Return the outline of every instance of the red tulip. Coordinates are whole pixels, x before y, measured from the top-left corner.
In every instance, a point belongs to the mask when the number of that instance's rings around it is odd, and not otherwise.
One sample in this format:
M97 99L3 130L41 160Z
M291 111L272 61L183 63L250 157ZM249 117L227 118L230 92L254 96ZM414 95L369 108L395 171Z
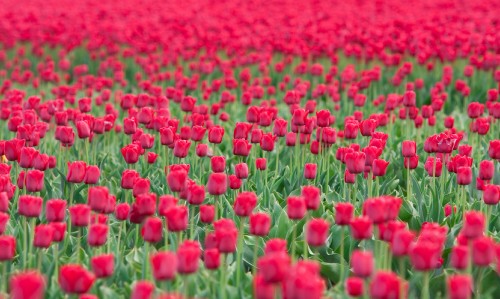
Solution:
M419 159L419 157L420 156L416 155L412 157L405 157L404 160L404 167L408 169L413 169L417 168Z
M284 297L292 299L308 298L315 299L321 299L326 288L325 284L326 284L320 274L320 264L314 261L299 261L289 270L284 282ZM303 278L307 276L307 280Z
M205 198L205 187L206 186L193 184L188 187L188 196L187 200L189 204L195 205L199 205L202 204Z
M202 223L206 223L208 224L213 222L215 213L215 206L211 205L200 205L200 220Z
M320 189L316 187L312 186L304 186L301 191L301 195L304 199L306 203L306 206L308 210L317 210L321 202L320 193Z
M134 286L131 295L130 299L151 299L152 296L155 288L154 284L148 281L137 281Z
M96 223L98 224L94 224L90 225L87 238L88 242L89 245L93 247L97 247L101 246L105 244L108 236L108 232L109 228L106 224L102 224Z
M251 143L256 143L260 144L260 143L262 139L263 134L264 134L262 130L258 129L254 129L251 131L251 135L250 139Z
M100 176L100 170L98 166L94 165L90 165L88 166L87 166L84 178L84 183L87 184L97 184L99 180Z
M271 219L269 215L265 213L261 212L250 215L250 232L252 235L261 236L266 236L269 232L271 224Z
M472 244L472 260L475 266L486 267L490 265L495 259L495 244L492 239L488 237L483 236L475 239Z
M289 218L289 219L296 220L302 219L305 215L307 211L306 203L303 197L291 196L287 198L287 214Z
M160 135L160 141L162 145L166 145L169 146L173 144L175 140L175 129L170 127L163 127L162 129L161 127L159 131Z
M124 159L127 164L134 164L138 162L140 154L140 149L139 145L135 144L131 144L127 145L121 149L121 153Z
M181 170L177 170L169 172L167 176L167 181L168 185L172 192L180 192L184 190L185 189L188 176L188 173L183 169L179 169Z
M223 156L213 156L211 159L211 167L213 172L215 173L219 173L224 172L226 165L225 157Z
M86 170L86 163L82 161L76 161L74 162L68 162L68 173L66 179L68 182L73 183L82 183L84 179Z
M448 277L447 282L448 298L453 299L468 299L472 298L473 284L472 278L470 276L461 274L456 274Z
M93 272L97 278L104 278L112 276L114 271L114 255L112 254L104 254L97 256L93 256L90 261L91 267Z
M249 143L248 140L244 139L234 139L233 142L233 154L237 156L248 156L252 147L252 144Z
M239 194L238 194L234 202L234 210L235 214L241 217L246 217L250 216L250 215L257 204L257 197L255 193L251 192L243 192Z
M188 210L187 206L172 206L166 213L167 222L168 230L170 231L177 232L182 231L186 229L188 224Z
M38 169L36 170L44 171L48 169L49 167L49 156L46 154L37 154L33 161L33 168Z
M5 213L0 211L0 235L1 235L5 232L6 228L7 225L10 217L9 215Z
M121 187L124 189L133 189L134 186L136 181L140 176L139 175L135 170L130 170L128 169L123 171L121 179Z
M378 271L370 283L369 287L370 297L374 299L395 298L399 298L400 290L400 284L402 283L399 279L397 275L392 272Z
M280 137L281 137L285 136L287 132L287 127L288 123L286 120L282 119L277 119L274 121L273 134Z
M369 251L355 250L352 255L351 260L352 269L354 274L359 277L365 278L371 276L374 268L374 261L373 254Z
M470 102L467 109L468 116L473 119L475 119L481 116L484 112L484 105L480 103L476 102Z
M248 167L246 163L240 163L235 165L235 173L236 177L240 179L244 179L248 178L248 174L249 172Z
M35 148L29 147L21 147L18 162L20 167L25 168L33 168L34 162L35 157L40 154L38 152Z
M351 219L350 225L352 236L354 239L359 240L367 239L371 238L372 234L372 224L369 218L364 216L360 217Z
M87 121L79 121L76 123L77 133L79 138L82 139L86 139L90 137L91 137L92 133L89 125Z
M489 157L492 159L500 160L500 140L491 140L489 144L488 153ZM6 155L7 153L7 142L6 144Z
M210 143L218 144L222 142L222 139L224 135L224 128L223 128L219 126L214 126L209 129L208 135L208 139Z
M199 157L204 157L208 155L208 145L200 143L201 144L197 144L196 149L196 155Z
M209 248L211 249L206 249L204 253L204 260L205 266L207 269L214 270L219 268L220 264L220 253L218 249L216 248Z
M163 236L162 231L163 233L163 224L161 219L154 217L150 217L145 220L145 221L142 227L141 234L145 242L155 243L160 242Z
M275 298L275 293L274 284L265 281L262 275L258 273L254 276L253 281L253 290L254 298L257 299L271 299Z
M500 186L494 185L487 185L484 187L483 194L483 200L485 204L492 205L497 205L500 200Z
M227 178L226 174L222 173L213 173L209 175L209 176L207 184L207 187L209 194L214 195L221 195L225 193L226 193L227 187Z
M266 158L258 158L255 160L256 166L256 168L259 170L265 170L267 167L267 163Z
M346 291L349 296L356 297L360 297L364 292L364 281L362 278L356 277L350 277L348 278L347 278L345 283Z
M480 162L479 167L479 178L482 180L490 180L493 178L495 169L493 161L484 160Z
M133 187L133 196L135 197L139 197L137 196L145 194L149 193L150 189L150 180L146 178L137 178Z
M5 235L0 235L0 262L8 261L13 259L15 257L16 249L16 240L13 236Z
M353 217L354 211L354 206L350 203L344 203L340 202L335 205L335 212L336 210L335 216L335 220L336 224L342 226L349 225Z
M457 184L462 185L469 185L472 181L472 171L471 167L459 167L457 170Z
M314 163L306 163L304 167L304 177L305 179L309 179L311 180L316 178L317 170L317 165Z
M219 251L223 253L227 253L234 252L236 248L238 236L238 231L234 223L231 219L221 219L214 222L215 233L216 239L218 246Z
M84 204L77 204L70 207L69 208L71 223L73 226L82 227L88 226L90 222L90 214L91 210L89 206Z
M59 276L58 280L61 288L65 293L72 294L82 294L88 292L92 286L95 280L95 276L90 272L86 270L79 265L69 264L62 266L59 272Z
M415 141L407 140L402 142L402 153L403 157L408 158L414 157L416 154L416 145Z
M372 135L375 130L377 126L377 121L374 119L368 119L360 122L359 126L360 132L362 136L372 136Z
M344 138L347 139L356 139L356 138L358 134L359 125L357 121L350 121L346 123L345 122L344 131Z
M424 165L424 167L429 176L436 177L440 177L442 173L442 163L440 159L439 158L429 157L428 157ZM435 169L435 173L434 171Z
M41 213L43 200L41 197L27 195L23 195L19 197L18 210L18 214L23 216L32 218L39 217L40 213Z
M409 254L410 260L415 270L420 271L428 271L437 268L439 259L441 254L440 246L436 243L425 241L419 241L410 246Z
M150 257L150 261L152 266L152 270L155 280L160 281L169 280L173 280L177 272L177 258L176 254L168 251L160 251Z
M56 128L55 135L55 139L61 142L61 145L65 147L69 147L73 145L74 143L75 134L72 127L68 126L59 126L57 127Z
M328 221L321 219L312 219L307 223L306 234L306 238L307 242L310 246L319 247L324 246L329 232L329 225Z
M387 168L389 164L389 162L382 159L374 159L372 165L372 170L373 174L375 177L379 176L385 176Z
M362 173L364 171L366 155L362 152L350 152L345 154L345 162L349 173L354 174Z
M109 200L110 196L107 187L97 186L93 187L88 188L88 204L94 212L100 213L104 213L107 209L107 207L109 204Z
M4 153L6 157L9 161L17 161L20 155L22 147L23 149L26 140L22 139L13 139L11 140L5 141L5 148Z
M179 273L184 274L190 274L196 272L198 268L199 260L201 253L200 244L196 241L187 240L180 244L177 252L177 269Z
M301 126L305 125L305 123L307 116L307 111L303 109L296 109L293 111L292 120L292 124L296 126Z
M9 205L10 201L9 197L6 192L0 192L0 211L3 212L7 212L9 209Z
M64 239L66 231L67 226L65 222L51 222L50 225L51 225L53 229L52 242L62 242Z
M458 270L462 270L466 269L469 262L469 251L467 246L464 246L458 245L453 247L452 248L450 262L451 266Z
M280 282L284 280L288 272L290 265L290 257L286 253L280 252L275 253L267 254L260 258L257 263L258 265L259 272L262 276L264 281L268 283L276 283Z
M263 151L273 151L276 138L272 133L265 133L267 134L263 134L262 138L260 141L260 146Z
M46 282L42 274L32 271L27 272L23 272L13 275L10 279L10 299L40 299L44 298L44 295Z
M35 228L33 246L34 244L34 247L42 248L46 248L50 247L52 241L53 235L53 230L52 226L43 224L39 225L38 224Z
M115 216L119 221L123 221L127 219L130 211L130 205L127 203L121 203L115 206Z
M392 239L391 247L391 251L393 255L398 257L407 255L409 251L410 247L413 242L415 238L415 234L412 232L408 230L404 229L400 229L395 232Z

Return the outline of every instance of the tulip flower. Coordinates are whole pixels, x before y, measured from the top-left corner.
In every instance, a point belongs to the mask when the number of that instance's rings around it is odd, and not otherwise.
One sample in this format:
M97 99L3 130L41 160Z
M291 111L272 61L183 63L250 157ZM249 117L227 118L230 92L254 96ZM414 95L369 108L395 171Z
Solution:
M104 254L97 256L93 256L90 261L92 271L97 278L104 278L112 276L114 271L114 260L115 258L113 254Z
M152 268L153 275L156 281L173 280L177 272L177 258L176 254L168 251L163 251L155 254L151 256L150 260Z
M60 288L67 294L82 294L87 292L92 286L95 280L95 276L90 272L86 270L80 265L75 265L69 264L61 267L58 280Z
M15 274L10 279L10 298L15 299L39 299L44 298L44 294L46 285L46 281L42 274L34 271L28 271Z

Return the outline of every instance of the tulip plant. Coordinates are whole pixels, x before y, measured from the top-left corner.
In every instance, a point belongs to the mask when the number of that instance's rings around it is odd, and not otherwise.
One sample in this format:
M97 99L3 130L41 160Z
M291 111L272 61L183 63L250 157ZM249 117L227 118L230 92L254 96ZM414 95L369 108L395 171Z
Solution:
M408 298L500 298L500 21L500 6L494 0L350 1L242 1L125 1L3 0L0 6L0 274L0 299L97 298L163 299L211 298L302 299L339 298L403 299Z

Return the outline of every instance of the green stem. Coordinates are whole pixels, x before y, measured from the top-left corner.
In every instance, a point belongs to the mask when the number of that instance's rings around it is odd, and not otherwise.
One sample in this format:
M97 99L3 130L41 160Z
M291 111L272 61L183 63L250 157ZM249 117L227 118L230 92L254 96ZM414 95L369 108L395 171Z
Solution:
M297 224L295 223L293 224L292 233L292 238L291 243L292 241L291 248L291 256L292 260L295 260L295 255L297 234Z
M28 245L28 240L27 233L28 235L27 221L26 217L23 217L23 265L24 269L27 269L27 263Z
M148 253L149 247L148 249L149 242L145 241L144 244L143 251L144 249L143 256L143 261L142 278L143 280L147 278L148 264L149 264L148 259Z
M345 237L345 233L344 226L341 226L340 228L341 232L340 249L340 273L339 282L341 282L343 281L344 271L344 249L345 243L344 239Z
M139 234L140 228L139 224L136 224L136 231L135 242L135 246L133 247L137 247L139 243L139 238L140 232Z
M34 248L34 237L36 221L36 218L32 218L31 221L30 230L32 233L32 235L28 242L29 250L28 252L30 256L33 252ZM28 264L31 264L31 259L30 257L30 263Z
M57 243L53 245L53 256L55 265L54 266L54 274L53 274L57 279L58 275L58 271L59 273L58 266L59 261L58 260L59 256L58 250L59 252L59 243Z
M189 209L190 225L190 232L189 234L190 238L193 238L194 234L194 222L195 214L194 216L195 210L194 212L195 208L193 205L190 205Z
M429 271L425 271L423 274L423 284L421 298L424 299L429 299L429 287L430 273Z
M225 299L226 297L225 287L222 286L225 286L225 273L226 269L225 260L225 256L223 253L221 257L220 272L220 284L219 282L220 290L220 298Z
M81 242L82 236L81 238L82 232L81 233L82 228L80 227L78 227L77 232L78 232L77 237L77 262L79 265L80 261L80 255L81 249L82 247Z
M189 297L189 275L184 275L184 289L185 299L188 299Z
M117 249L120 249L121 238L123 227L125 223L125 221L122 221L119 226L118 236L117 245ZM120 251L121 250L117 250L118 254Z
M245 219L243 216L240 220L240 225L239 229L237 249L236 274L237 274L236 287L238 288L240 287L241 275L241 271L243 250L244 232L245 223Z
M8 262L4 261L0 263L1 267L2 271L1 269L0 286L0 294L2 294L7 291L3 288L7 285L6 280L7 282L6 264Z
M257 251L259 243L259 237L257 236L253 237L255 238L253 252L253 259L254 265L252 273L254 277L257 271L257 267L258 251ZM293 256L292 257L293 259Z
M309 217L308 213L306 213L304 227L303 234L304 238L303 249L303 254L304 260L308 259L308 247L306 235L306 227Z
M40 247L38 250L38 264L37 268L40 272L42 269L42 263L43 259L42 250Z

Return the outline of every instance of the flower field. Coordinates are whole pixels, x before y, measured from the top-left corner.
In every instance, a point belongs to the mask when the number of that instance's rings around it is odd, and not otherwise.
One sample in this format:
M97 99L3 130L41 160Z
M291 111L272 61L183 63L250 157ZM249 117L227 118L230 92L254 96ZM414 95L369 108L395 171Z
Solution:
M225 298L288 299L353 298L395 299L400 298L500 298L500 6L493 0L352 1L228 0L138 1L2 0L0 14L0 299L79 298L129 298L136 299Z

